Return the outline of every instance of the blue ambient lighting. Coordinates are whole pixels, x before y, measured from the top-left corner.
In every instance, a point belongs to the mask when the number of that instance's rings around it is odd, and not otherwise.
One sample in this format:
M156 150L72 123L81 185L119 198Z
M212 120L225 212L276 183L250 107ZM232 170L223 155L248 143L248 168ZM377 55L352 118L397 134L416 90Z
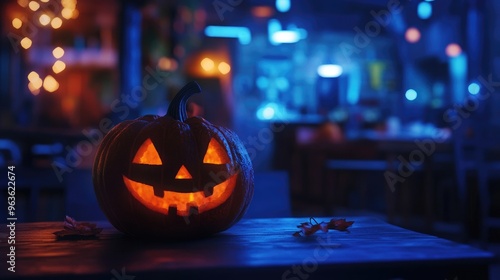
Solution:
M295 43L299 41L300 40L300 36L299 32L290 30L282 30L275 32L272 36L272 41L276 43Z
M277 106L275 103L269 103L259 108L256 114L258 119L263 120L270 120L274 118L276 114Z
M323 64L325 65L320 65L317 70L318 75L325 78L334 78L338 77L343 74L343 69L340 65L330 64Z
M419 17L422 19L427 19L431 17L432 13L432 4L428 2L422 2L418 4L417 12Z
M468 86L468 90L470 94L475 95L479 93L480 89L480 85L476 83L472 82L474 83L472 83Z
M291 3L290 0L276 0L276 9L280 12L287 12L289 11L291 7Z
M270 19L268 23L268 34L270 43L274 45L278 45L282 43L295 43L306 38L308 34L306 30L302 28L298 28L292 24L288 26L288 29L283 29L281 24L279 20L275 19Z
M250 31L247 27L229 26L207 26L205 29L205 35L209 37L235 38L237 38L241 44L245 45L251 43L251 35Z
M417 92L413 89L408 89L405 94L406 99L410 101L412 101L416 99L417 97Z

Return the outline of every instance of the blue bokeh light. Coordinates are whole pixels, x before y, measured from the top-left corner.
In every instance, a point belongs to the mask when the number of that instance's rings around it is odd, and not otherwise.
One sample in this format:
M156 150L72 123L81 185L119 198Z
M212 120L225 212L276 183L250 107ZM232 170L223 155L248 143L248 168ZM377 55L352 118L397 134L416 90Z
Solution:
M291 3L290 0L276 0L276 9L280 12L287 12L289 11L291 7Z
M406 99L410 101L412 101L416 99L417 97L417 92L413 89L408 89L405 94Z
M474 82L472 83L468 86L468 90L470 94L475 95L479 93L480 89L480 85Z
M320 65L317 70L318 75L325 78L334 78L338 77L343 74L343 70L342 66L334 64L323 64L325 65Z
M418 4L417 13L420 19L427 19L431 17L433 8L432 9L432 4L428 2L422 2Z

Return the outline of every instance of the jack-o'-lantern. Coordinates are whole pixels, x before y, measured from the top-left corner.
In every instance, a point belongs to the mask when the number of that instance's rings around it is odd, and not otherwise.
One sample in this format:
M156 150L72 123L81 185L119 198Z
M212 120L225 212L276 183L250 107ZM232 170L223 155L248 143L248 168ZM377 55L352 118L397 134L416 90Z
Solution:
M190 82L173 99L165 116L161 117L148 115L137 119L121 122L108 132L99 146L93 168L93 177L94 187L99 204L110 222L119 230L129 235L186 238L205 236L227 229L241 218L249 205L253 192L253 171L249 157L243 145L233 132L225 128L216 126L201 117L187 117L186 110L187 99L192 95L201 91L197 82Z

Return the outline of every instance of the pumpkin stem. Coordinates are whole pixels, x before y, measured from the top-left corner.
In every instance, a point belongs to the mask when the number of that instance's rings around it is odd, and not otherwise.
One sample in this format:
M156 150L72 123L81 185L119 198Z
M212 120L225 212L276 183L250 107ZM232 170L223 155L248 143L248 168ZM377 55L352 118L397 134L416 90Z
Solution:
M197 82L192 81L187 84L177 93L172 101L169 106L166 116L170 116L176 120L183 122L188 118L186 110L187 104L187 100L193 95L201 92L201 88Z

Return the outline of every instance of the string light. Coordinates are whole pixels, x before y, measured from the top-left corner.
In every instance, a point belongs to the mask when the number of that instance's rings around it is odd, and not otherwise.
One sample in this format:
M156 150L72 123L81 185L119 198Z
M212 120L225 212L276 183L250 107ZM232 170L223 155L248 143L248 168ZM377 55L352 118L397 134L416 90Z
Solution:
M28 5L29 7L32 11L36 11L40 8L40 4L39 3L35 1L30 1Z
M29 73L28 76L28 80L31 82L35 81L36 79L40 79L39 78L38 72L37 74L35 71L33 71Z
M12 24L15 29L18 29L22 27L22 22L19 18L15 18L12 20Z
M62 17L64 17L66 19L70 19L73 15L73 10L69 8L63 8L61 12Z
M48 25L49 24L51 20L49 16L46 14L42 14L39 18L39 22L44 26Z
M59 84L55 79L55 78L50 75L49 75L44 79L43 83L43 87L46 91L50 92L54 92L59 88Z
M37 95L40 93L40 87L36 87L33 83L29 82L31 83L28 83L28 88L32 94L36 96Z
M53 53L52 51L53 56L57 59L61 58L64 54L64 50L60 47L56 47L55 49L54 47Z
M61 27L62 25L62 19L58 17L56 17L52 19L51 24L52 28L57 29Z
M24 37L21 41L20 43L23 48L26 49L30 48L32 44L31 38L30 40L28 37Z
M52 68L53 72L57 74L63 71L64 70L66 66L64 62L60 60L57 60L54 64Z
M229 64L225 62L220 62L218 66L218 70L224 75L225 75L230 72L231 68Z
M29 1L27 0L18 0L17 2L20 6L24 8L28 6Z
M40 78L36 72L31 72L28 78L30 82L35 89L40 89L42 86L43 82L41 78ZM30 76L31 74L31 78ZM33 73L35 74L32 74Z
M201 62L200 64L202 68L206 71L209 71L213 69L215 65L213 60L212 60L209 58L204 58Z

